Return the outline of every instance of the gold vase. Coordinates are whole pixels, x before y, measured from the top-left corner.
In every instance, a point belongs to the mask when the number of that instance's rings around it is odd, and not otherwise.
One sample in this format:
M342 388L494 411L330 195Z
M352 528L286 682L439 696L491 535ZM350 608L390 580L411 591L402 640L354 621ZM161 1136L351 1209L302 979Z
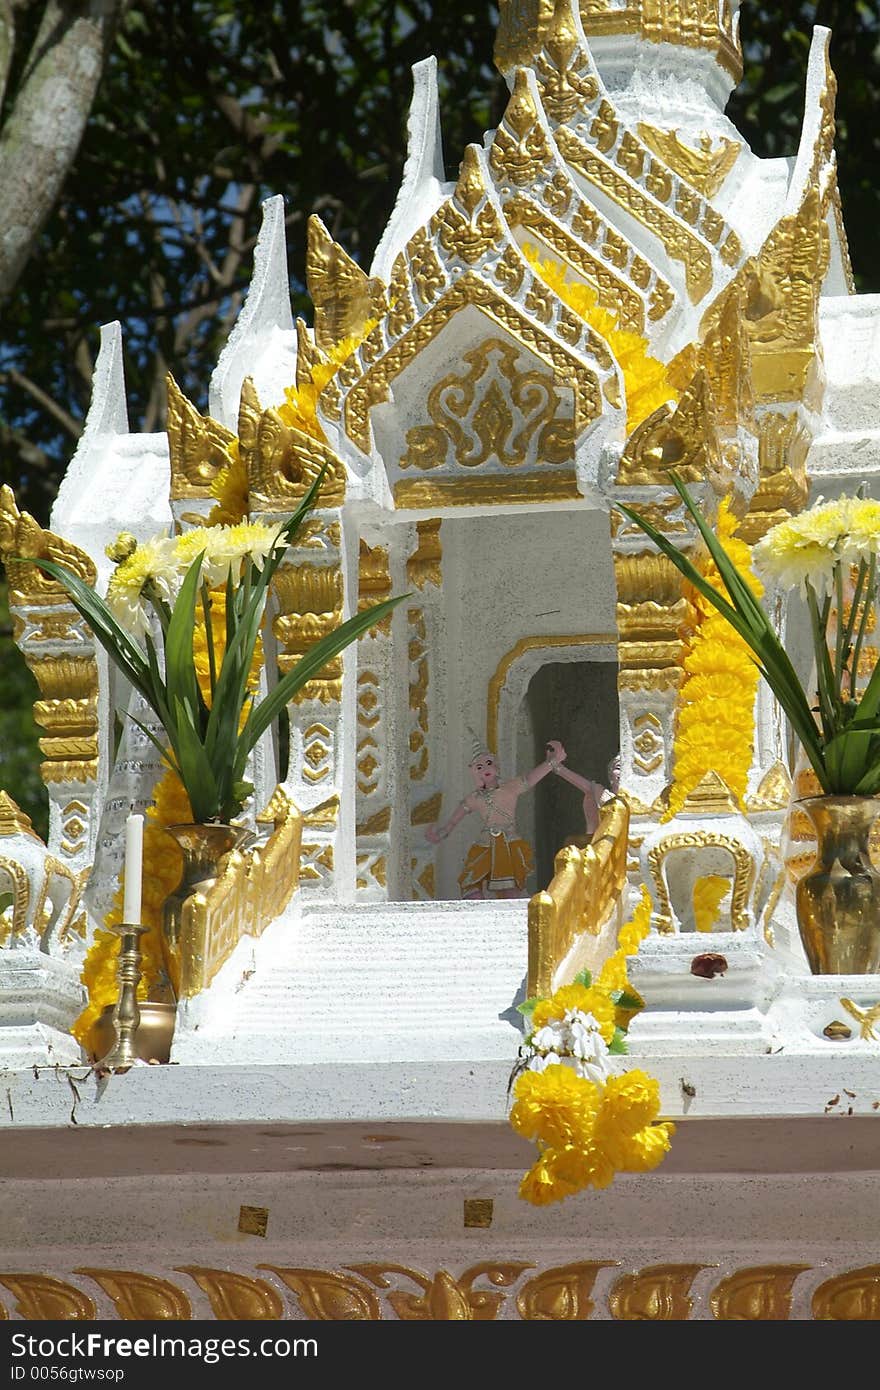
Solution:
M848 975L880 973L880 875L868 855L871 830L880 812L880 798L852 795L807 797L794 803L807 813L816 830L817 849L814 865L796 884L796 910L800 936L813 975L836 974Z
M163 1002L138 1000L139 1023L134 1036L134 1048L136 1056L146 1062L157 1061L165 1064L169 1061L176 1019L176 1004ZM116 1004L108 1004L92 1025L87 1046L95 1061L105 1056L113 1046L117 1033L114 1016Z
M175 824L164 827L178 843L183 855L183 873L178 887L167 897L163 906L163 951L166 969L176 998L179 998L181 975L181 926L184 903L195 893L206 893L216 881L221 869L221 862L225 855L243 843L250 836L246 828L217 822Z

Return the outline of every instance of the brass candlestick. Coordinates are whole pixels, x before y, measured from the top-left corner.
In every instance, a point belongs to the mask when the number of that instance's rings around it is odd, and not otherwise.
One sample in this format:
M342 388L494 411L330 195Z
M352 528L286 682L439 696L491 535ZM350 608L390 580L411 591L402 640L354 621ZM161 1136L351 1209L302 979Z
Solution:
M121 923L111 928L120 938L118 973L120 985L120 995L112 1018L116 1031L116 1042L109 1052L96 1065L99 1070L127 1071L137 1058L136 1037L140 1022L140 1013L137 1000L137 991L141 973L141 953L138 939L150 929L142 924Z

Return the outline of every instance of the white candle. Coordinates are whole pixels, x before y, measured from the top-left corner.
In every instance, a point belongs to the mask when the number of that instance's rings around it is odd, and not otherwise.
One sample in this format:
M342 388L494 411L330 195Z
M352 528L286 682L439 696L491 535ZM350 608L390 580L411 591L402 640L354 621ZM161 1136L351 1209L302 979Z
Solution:
M132 812L127 818L125 832L124 891L123 922L130 924L139 924L141 920L142 871L143 855L143 836L144 816Z

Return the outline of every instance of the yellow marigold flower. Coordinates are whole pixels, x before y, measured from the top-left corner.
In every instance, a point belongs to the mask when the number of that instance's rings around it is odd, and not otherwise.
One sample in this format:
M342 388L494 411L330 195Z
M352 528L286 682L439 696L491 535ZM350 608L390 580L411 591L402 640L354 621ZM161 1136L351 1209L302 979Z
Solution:
M626 954L619 949L607 959L601 968L597 981L597 987L611 991L627 988L629 983L627 975Z
M555 1151L549 1150L542 1154L521 1181L519 1192L520 1197L536 1206L544 1206L573 1194L578 1189L562 1179L557 1171Z
M209 526L235 524L247 517L249 509L249 481L247 468L241 457L239 441L235 439L229 447L230 462L213 479L210 490L212 496L218 500L208 517Z
M575 1190L591 1187L601 1189L610 1185L619 1169L603 1146L595 1140L581 1147L571 1146L555 1152L553 1168L557 1178Z
M515 1102L510 1112L510 1123L523 1136L553 1146L562 1146L584 1138L589 1131L598 1101L597 1088L562 1063L540 1073L529 1071L520 1074L514 1085Z
M626 1171L639 1172L650 1171L658 1166L669 1151L671 1144L671 1138L675 1131L675 1125L671 1122L659 1122L646 1127L638 1131L627 1140L622 1158L621 1170Z
M597 1131L604 1133L617 1129L627 1134L632 1134L657 1118L660 1106L659 1082L639 1069L633 1069L621 1075L610 1077L604 1088L596 1121Z

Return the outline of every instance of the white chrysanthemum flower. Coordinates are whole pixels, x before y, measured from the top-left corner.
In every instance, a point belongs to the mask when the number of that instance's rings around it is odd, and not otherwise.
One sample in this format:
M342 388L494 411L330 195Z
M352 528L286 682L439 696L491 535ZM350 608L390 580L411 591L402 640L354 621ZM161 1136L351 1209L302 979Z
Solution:
M784 589L798 588L804 597L808 581L820 597L831 588L836 565L841 561L835 550L824 545L790 536L787 531L789 523L781 523L754 546L753 555L755 569L762 577Z
M106 598L107 605L120 625L132 634L141 635L147 630L149 623L148 610L142 594L149 583L168 603L173 601L174 587L178 572L173 540L166 537L155 537L141 545L114 571L108 586Z
M850 524L847 550L854 559L869 559L880 554L880 502L868 498L864 499L857 498L852 500L850 508Z
M216 526L194 529L178 537L174 542L177 557L183 571L186 571L199 554L203 555L202 576L210 589L225 584L231 574L234 584L240 580L242 563L247 558L252 559L257 568L261 570L272 547L279 528L255 523L240 523L232 526Z

